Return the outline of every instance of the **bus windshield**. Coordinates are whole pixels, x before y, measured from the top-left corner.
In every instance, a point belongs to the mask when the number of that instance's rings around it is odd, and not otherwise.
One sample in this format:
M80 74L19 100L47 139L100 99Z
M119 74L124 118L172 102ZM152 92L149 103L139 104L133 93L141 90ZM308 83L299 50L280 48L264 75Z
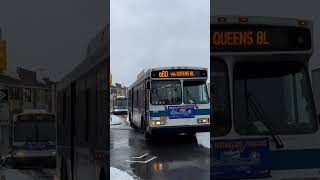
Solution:
M182 98L181 85L180 81L176 80L161 80L157 81L152 81L151 100L151 104L154 105L174 105L181 104L182 102Z
M234 91L235 129L239 134L246 135L266 134L269 133L256 125L258 121L266 123L275 130L275 133L280 134L288 134L311 133L317 129L316 115L312 99L312 95L308 78L307 72L302 64L285 62L267 63L263 63L240 63L235 66L234 77Z
M183 84L183 100L185 104L193 103L200 104L205 104L209 103L209 99L207 90L206 81L202 80L203 81L184 81Z
M36 142L51 141L55 141L56 134L54 117L50 115L23 115L18 117L18 119L14 124L14 141L17 142Z
M121 98L119 99L115 99L114 103L114 107L117 108L126 108L127 106L127 99L125 98Z

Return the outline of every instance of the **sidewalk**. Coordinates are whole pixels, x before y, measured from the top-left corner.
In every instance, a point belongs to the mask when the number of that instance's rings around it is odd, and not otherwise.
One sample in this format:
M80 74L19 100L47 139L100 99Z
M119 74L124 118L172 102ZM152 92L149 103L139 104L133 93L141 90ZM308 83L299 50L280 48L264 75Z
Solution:
M113 167L110 167L110 180L134 180L134 178L124 171L121 170Z
M111 126L116 125L121 125L122 123L122 121L120 117L113 115L111 115L110 124Z

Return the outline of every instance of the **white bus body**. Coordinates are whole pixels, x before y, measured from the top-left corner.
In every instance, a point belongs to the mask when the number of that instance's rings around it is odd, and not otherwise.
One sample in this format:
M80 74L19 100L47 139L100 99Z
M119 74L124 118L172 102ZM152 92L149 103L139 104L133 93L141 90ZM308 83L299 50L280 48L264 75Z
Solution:
M143 71L139 74L135 83L128 89L128 114L130 123L132 126L140 128L145 134L148 137L153 134L172 134L186 133L193 135L198 132L209 132L210 122L210 103L206 84L207 78L207 69L194 67L166 67L162 68L156 68ZM203 77L178 77L179 73L182 76L194 75L193 72L202 72ZM171 73L176 73L175 76L171 76ZM164 77L169 75L171 77ZM160 74L164 72L166 74Z
M128 108L127 97L123 96L116 96L113 100L113 114L116 115L118 114L122 115L126 115L128 110Z
M20 114L16 114L14 117L12 132L11 157L12 163L14 167L22 165L31 165L40 166L55 167L56 161L56 125L55 114L49 113L43 110L38 110L34 109L32 110L26 110Z

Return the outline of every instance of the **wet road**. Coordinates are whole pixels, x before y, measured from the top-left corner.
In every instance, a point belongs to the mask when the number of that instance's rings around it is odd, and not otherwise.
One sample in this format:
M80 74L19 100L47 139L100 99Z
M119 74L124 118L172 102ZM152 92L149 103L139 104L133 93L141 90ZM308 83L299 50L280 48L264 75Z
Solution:
M203 133L197 134L197 137L177 136L171 136L158 138L153 142L146 142L143 135L127 125L126 121L122 117L123 123L120 125L115 125L111 126L110 155L111 166L125 171L137 179L153 179L157 180L170 179L188 180L201 179L209 179L210 165L209 143L209 133Z
M0 180L57 180L57 178L55 176L55 169L16 169L4 168L0 168Z

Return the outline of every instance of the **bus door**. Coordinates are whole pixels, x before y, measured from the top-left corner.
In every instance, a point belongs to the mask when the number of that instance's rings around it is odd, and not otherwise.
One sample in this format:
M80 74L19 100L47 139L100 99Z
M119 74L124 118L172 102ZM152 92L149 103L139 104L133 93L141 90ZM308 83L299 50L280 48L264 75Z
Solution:
M144 96L144 108L145 106L144 110L145 118L147 124L147 128L149 124L149 119L150 119L149 115L151 115L147 112L149 112L149 107L150 97L151 83L150 79L147 79L145 85L144 90L145 88L144 94L145 98Z

